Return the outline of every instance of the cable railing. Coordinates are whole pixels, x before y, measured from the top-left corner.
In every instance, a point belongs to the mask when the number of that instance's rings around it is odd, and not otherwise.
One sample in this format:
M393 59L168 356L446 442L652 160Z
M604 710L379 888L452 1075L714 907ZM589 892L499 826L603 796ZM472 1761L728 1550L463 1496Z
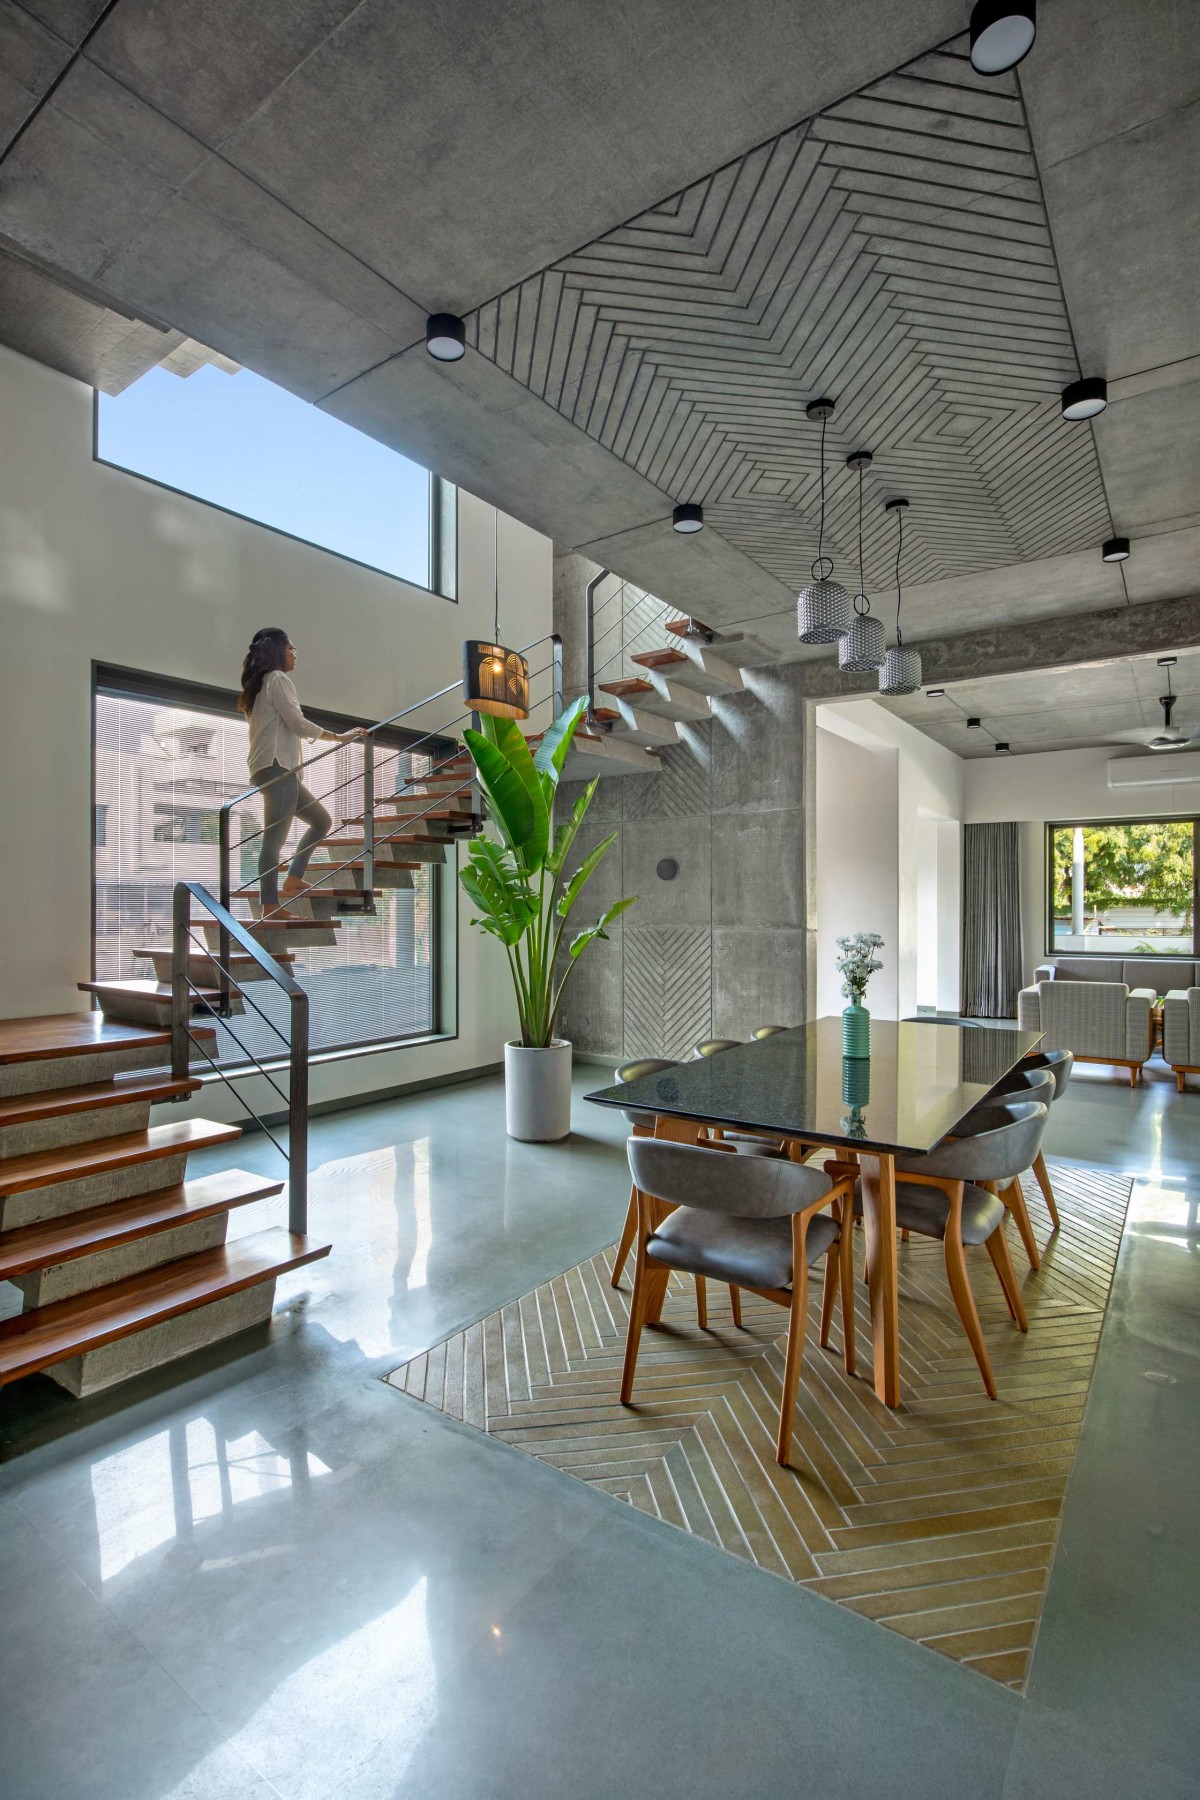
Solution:
M614 599L624 600L628 585L623 579L613 594L597 604L596 591L612 572L602 568L585 586L586 697L588 706L587 723L591 730L603 729L606 722L595 718L596 690L599 677L615 663L619 665L630 653L631 647L648 633L661 628L664 617L677 613L678 609L642 591L641 599L628 609L622 608L615 619L597 635L596 619ZM624 627L647 602L658 608L654 615L627 638ZM615 632L621 633L618 647L598 663L597 650Z

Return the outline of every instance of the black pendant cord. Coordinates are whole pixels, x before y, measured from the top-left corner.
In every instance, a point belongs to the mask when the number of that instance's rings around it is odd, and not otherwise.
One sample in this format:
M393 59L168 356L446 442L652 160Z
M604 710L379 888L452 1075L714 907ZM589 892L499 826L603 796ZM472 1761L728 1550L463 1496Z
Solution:
M500 609L499 590L499 534L498 523L499 515L497 507L494 512L494 635L493 642L498 646L500 642L499 627L499 613Z
M896 637L897 649L902 645L902 633L900 623L901 595L900 573L903 542L903 512L902 508L897 508L897 515L899 531L895 574L897 599L896 604Z
M861 617L869 613L870 607L865 592L863 557L863 469L861 465L858 470L858 550L859 572L859 591L854 603L856 613ZM859 606L860 599L863 604Z
M821 423L820 462L820 507L818 549L818 556L812 571L815 579L819 580L823 579L823 536L825 516L825 448L827 416L823 416Z

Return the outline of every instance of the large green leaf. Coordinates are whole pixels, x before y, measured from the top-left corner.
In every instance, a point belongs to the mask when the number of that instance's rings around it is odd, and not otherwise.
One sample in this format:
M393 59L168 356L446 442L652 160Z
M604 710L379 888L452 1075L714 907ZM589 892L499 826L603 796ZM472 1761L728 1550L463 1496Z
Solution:
M483 916L478 922L483 929L491 931L510 947L519 943L538 913L537 899L509 852L491 840L479 838L470 845L468 866L460 872L460 882Z
M469 729L464 732L464 740L475 764L482 787L496 822L511 849L525 860L525 850L535 830L534 805L527 786L498 747L480 733Z
M559 899L557 909L560 916L565 919L570 913L582 889L617 837L615 830L594 848L575 872Z
M599 780L595 777L584 790L576 802L569 819L558 827L552 847L546 858L546 867L555 876L561 873L577 832L589 808Z
M542 775L550 775L555 787L561 774L574 733L587 708L587 700L582 697L572 703L556 718L543 735L533 759L536 768Z
M598 939L607 941L606 927L628 908L636 902L637 895L620 900L602 914L599 920L576 935L569 947L569 957L575 962L590 943Z
M519 840L513 839L513 847L520 852L525 867L532 873L543 867L548 846L550 827L550 805L534 765L527 741L514 721L487 717L486 739L493 757L499 756L525 792L530 809L524 837ZM474 758L472 738L481 739L481 734L464 733ZM490 765L496 772L496 779L502 780L499 762ZM501 828L509 835L506 822L502 819ZM484 770L476 756L476 762L482 777Z

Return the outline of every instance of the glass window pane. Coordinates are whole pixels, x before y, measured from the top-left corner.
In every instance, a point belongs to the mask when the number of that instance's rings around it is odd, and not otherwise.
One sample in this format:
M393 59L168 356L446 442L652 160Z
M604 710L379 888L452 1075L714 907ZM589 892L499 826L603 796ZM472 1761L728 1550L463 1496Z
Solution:
M104 460L419 585L430 587L430 476L427 470L245 368L231 374L209 363L185 378L159 366L115 396L98 394L97 453Z
M1119 957L1193 955L1194 827L1189 820L1056 825L1051 829L1050 882L1051 951L1064 954L1099 954Z

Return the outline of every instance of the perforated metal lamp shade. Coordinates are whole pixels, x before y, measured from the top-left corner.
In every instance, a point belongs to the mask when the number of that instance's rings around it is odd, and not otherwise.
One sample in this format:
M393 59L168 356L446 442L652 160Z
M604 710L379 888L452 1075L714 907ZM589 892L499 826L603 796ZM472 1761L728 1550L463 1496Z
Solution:
M879 678L879 691L886 694L905 695L917 692L921 686L922 671L919 652L898 644L887 650Z
M797 628L799 641L806 644L828 644L840 641L851 628L853 612L850 594L839 583L823 578L815 580L801 590L797 601Z
M881 668L885 660L885 631L882 621L870 614L860 613L855 615L847 633L839 642L839 665L842 670L855 673L868 672Z
M469 640L463 645L463 690L465 706L472 711L509 719L526 719L529 715L529 674L527 660L517 652L495 643Z

